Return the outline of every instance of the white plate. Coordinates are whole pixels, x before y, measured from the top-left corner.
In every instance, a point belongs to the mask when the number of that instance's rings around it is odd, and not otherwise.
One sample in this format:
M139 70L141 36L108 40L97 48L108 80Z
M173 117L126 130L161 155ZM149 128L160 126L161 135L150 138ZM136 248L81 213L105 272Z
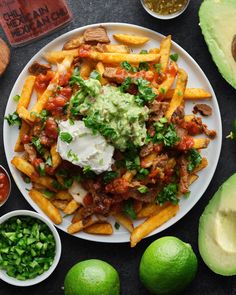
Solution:
M189 78L188 87L201 87L212 93L212 99L208 102L212 107L214 111L211 117L204 119L209 128L217 130L217 138L210 143L209 148L203 151L203 155L207 157L209 163L208 167L199 173L199 178L191 187L191 196L187 199L181 199L180 204L180 210L176 216L154 231L150 235L158 233L171 226L184 216L196 203L201 197L207 188L212 178L216 168L220 154L222 137L222 129L220 113L216 97L212 88L206 76L198 65L189 54L173 41L172 51L179 54L178 64L187 71ZM37 53L29 62L25 67L19 76L11 92L6 109L5 116L15 111L16 105L12 97L21 92L22 85L28 73L27 70L30 64L35 60L40 60L45 52L52 50L60 50L65 42L76 35L82 34L85 29L101 25L95 24L73 30L55 39ZM9 127L5 120L3 129L5 152L11 173L19 189L25 198L34 209L43 215L45 215L31 199L28 195L26 188L31 188L22 179L21 174L9 163L15 154L13 150L18 134L18 127ZM111 35L115 33L127 33L143 35L149 37L151 41L143 48L147 49L160 46L159 45L164 36L148 29L133 25L117 23L104 23L103 26L107 28L108 33L113 43L114 41ZM130 234L121 226L119 230L114 229L113 235L109 236L90 235L85 233L79 233L74 236L85 239L100 242L128 242L130 238ZM68 216L59 227L65 232L70 222L70 218ZM191 113L193 103L189 101L186 105L186 113ZM141 221L138 221L134 223L136 225ZM112 224L114 224L114 220L111 220Z

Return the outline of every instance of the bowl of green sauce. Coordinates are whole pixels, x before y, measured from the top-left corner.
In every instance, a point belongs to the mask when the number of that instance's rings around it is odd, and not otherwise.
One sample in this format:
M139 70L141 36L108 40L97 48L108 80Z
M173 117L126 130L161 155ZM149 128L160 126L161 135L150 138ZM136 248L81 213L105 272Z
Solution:
M166 20L174 18L180 15L185 11L189 4L190 0L168 0L170 1L162 0L141 0L144 9L151 15L156 18Z
M49 220L35 212L26 210L15 210L0 217L0 279L12 285L22 287L31 286L39 283L46 279L55 269L59 261L61 254L61 241L56 229Z

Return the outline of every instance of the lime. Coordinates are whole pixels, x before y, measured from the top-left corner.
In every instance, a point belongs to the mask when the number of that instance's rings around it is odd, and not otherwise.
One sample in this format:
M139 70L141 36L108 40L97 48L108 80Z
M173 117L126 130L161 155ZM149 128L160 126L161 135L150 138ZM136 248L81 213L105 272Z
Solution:
M78 263L73 266L68 272L65 278L64 285L64 289L65 295L120 295L120 287L119 276L116 270L109 264L101 260L94 259L90 259Z
M147 289L153 294L163 295L177 294L183 290L192 280L196 274L197 266L197 259L190 245L174 237L163 237L153 242L145 251L141 259L139 271L140 280Z

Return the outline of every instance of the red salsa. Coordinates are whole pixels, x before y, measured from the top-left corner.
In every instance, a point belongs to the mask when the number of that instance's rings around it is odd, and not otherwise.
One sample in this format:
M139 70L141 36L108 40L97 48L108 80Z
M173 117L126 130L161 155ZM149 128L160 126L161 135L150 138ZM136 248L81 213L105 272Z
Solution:
M4 202L8 195L9 194L10 186L9 180L6 174L3 169L0 168L0 203Z

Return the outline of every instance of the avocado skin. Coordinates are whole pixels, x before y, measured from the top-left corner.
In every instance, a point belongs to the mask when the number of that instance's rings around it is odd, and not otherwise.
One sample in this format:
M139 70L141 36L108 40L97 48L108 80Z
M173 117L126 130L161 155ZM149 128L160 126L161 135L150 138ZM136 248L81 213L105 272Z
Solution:
M200 218L199 224L198 241L199 251L202 258L206 265L214 272L221 275L225 276L229 276L236 275L236 253L229 253L224 251L221 247L216 241L217 240L214 234L215 224L217 220L218 216L222 211L227 217L227 212L229 212L229 203L231 205L230 208L236 217L236 172L220 186L220 187L204 210L204 211ZM236 218L235 219L235 229L236 227ZM227 204L226 206L223 204ZM236 244L235 247L236 250Z
M230 85L236 89L236 63L232 55L231 46L233 38L236 33L235 15L236 15L236 0L205 0L201 5L199 12L200 24L201 29L209 50L215 63L217 66L219 71L224 78ZM229 29L234 27L235 31L229 33Z

